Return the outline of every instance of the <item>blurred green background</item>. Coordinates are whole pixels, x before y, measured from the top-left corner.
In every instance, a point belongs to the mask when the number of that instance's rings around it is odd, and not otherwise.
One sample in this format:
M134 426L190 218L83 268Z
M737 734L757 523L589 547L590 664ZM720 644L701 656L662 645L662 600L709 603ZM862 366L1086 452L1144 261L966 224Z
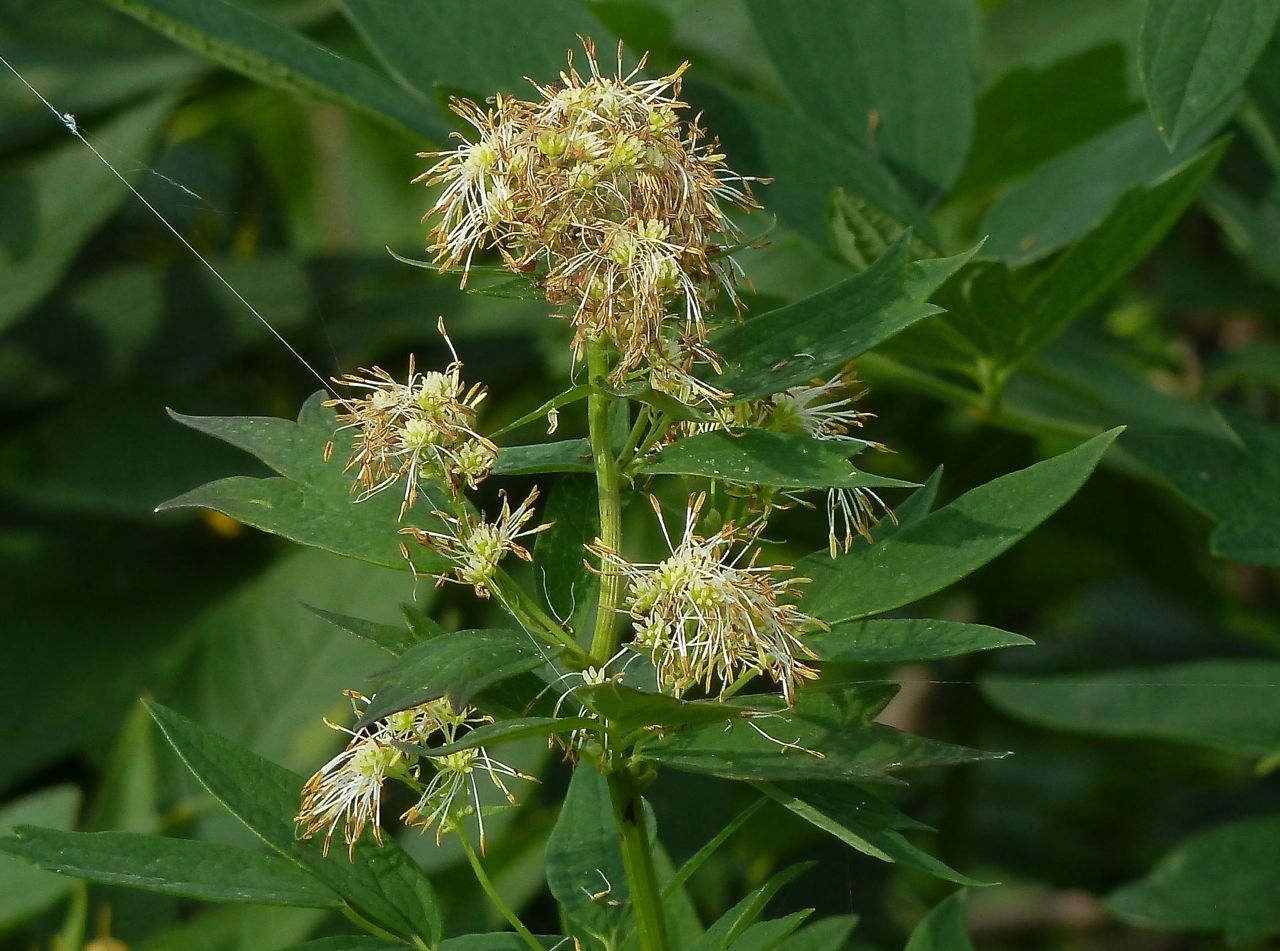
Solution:
M918 612L996 625L1035 638L1037 647L898 672L906 687L887 717L926 734L1015 756L940 773L899 793L904 809L938 829L918 840L957 868L1001 884L969 894L969 928L980 949L1220 948L1224 926L1258 948L1280 929L1280 786L1270 769L1280 751L1280 340L1280 43L1273 36L1245 85L1169 152L1145 107L1137 70L1143 4L1121 0L922 1L778 4L741 0L496 4L386 0L243 0L263 21L245 37L220 1L138 3L164 20L156 31L108 4L81 0L0 0L0 52L81 129L106 157L322 373L444 357L434 324L443 313L471 378L491 386L485 420L503 424L566 386L568 328L535 303L479 297L388 255L422 256L427 191L408 185L452 126L440 102L452 92L523 91L522 74L551 78L578 31L653 53L656 70L693 60L687 94L740 172L775 176L760 196L775 219L768 248L740 256L754 285L752 312L801 298L863 267L877 236L911 223L935 249L954 254L986 235L991 297L958 286L944 291L946 330L904 334L863 361L873 437L896 450L876 460L883 474L922 480L941 464L943 500L1115 423L1131 427L1107 465L1068 506L1024 543ZM320 717L342 714L341 692L381 665L379 652L330 628L300 605L393 622L405 601L453 626L477 617L469 598L249 531L220 516L153 512L158 503L220 475L257 474L249 458L176 425L164 412L293 416L317 382L13 76L0 72L0 669L6 713L0 737L0 830L19 822L243 839L162 746L135 700L151 695L278 762L308 774L335 745ZM46 948L83 914L89 938L108 931L134 948L271 951L338 927L319 910L218 908L72 882L0 857L0 948ZM769 806L692 883L698 905L713 916L784 862L812 856L820 865L781 894L777 905L861 916L852 948L893 948L948 887L857 854ZM1116 275L1100 267L1084 308L1013 361L983 334L1019 309L997 293L1002 268L1027 287L1139 192L1170 214L1122 247L1142 251ZM1249 860L1232 850L1199 867L1240 898L1235 910L1215 898L1147 929L1102 903L1195 832L1268 815ZM492 839L500 886L527 903L530 924L555 929L554 909L543 890L540 848L567 775L534 741L520 755L547 778ZM713 781L671 776L653 794L664 840L678 862L744 803ZM462 853L410 839L449 899L451 930L498 926L456 868ZM783 523L798 553L822 546L820 518ZM311 38L338 57L278 38Z

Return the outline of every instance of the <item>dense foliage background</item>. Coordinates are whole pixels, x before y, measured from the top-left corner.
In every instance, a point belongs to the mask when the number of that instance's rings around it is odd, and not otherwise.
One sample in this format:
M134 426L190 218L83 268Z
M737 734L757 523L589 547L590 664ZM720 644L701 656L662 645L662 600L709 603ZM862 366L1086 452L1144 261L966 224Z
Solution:
M932 299L945 308L861 360L883 474L925 481L939 464L942 500L1120 424L1129 427L1084 490L1046 524L993 564L903 613L981 622L1031 636L1036 646L897 670L904 688L882 719L939 738L1015 755L917 777L894 798L935 830L912 838L987 887L968 892L968 928L978 948L1213 948L1228 940L1261 948L1280 931L1280 586L1280 44L1276 0L847 0L672 0L512 3L387 0L0 0L0 49L324 375L375 362L401 367L408 351L439 358L434 317L443 312L470 373L491 385L488 419L509 421L560 387L568 374L567 331L534 302L475 297L386 253L420 257L427 193L407 185L452 126L440 103L451 92L522 91L522 76L552 77L579 33L652 53L658 70L692 59L688 97L740 170L776 178L760 197L775 220L768 249L745 255L753 312L801 299L865 267L909 225L919 254L961 252L986 237L978 257ZM245 456L173 423L163 411L293 416L316 382L10 74L0 74L0 462L4 728L0 735L0 829L22 823L249 841L179 767L136 701L150 695L275 761L307 773L331 750L338 693L382 664L378 651L337 631L299 605L394 622L403 601L453 627L483 623L483 607L390 570L286 545L215 514L154 511L158 504L216 476L252 472ZM74 882L0 857L0 947L76 947L77 919L136 948L271 951L341 927L325 910L206 905ZM757 814L690 884L696 904L711 917L790 860L817 859L771 906L860 917L850 948L894 948L952 885L856 853L772 805ZM568 773L543 765L544 784L490 841L500 886L554 931L540 852ZM677 862L746 804L735 787L673 774L650 794ZM461 869L460 851L408 839L448 901L451 931L498 926ZM535 739L520 754L522 765L556 762ZM797 523L789 537L800 553L824 544Z

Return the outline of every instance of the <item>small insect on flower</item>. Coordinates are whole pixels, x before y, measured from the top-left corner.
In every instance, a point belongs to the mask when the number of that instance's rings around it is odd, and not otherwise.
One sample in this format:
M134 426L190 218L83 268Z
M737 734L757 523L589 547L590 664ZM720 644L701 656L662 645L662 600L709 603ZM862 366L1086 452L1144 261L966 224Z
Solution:
M407 383L400 383L380 366L335 378L335 382L365 395L329 400L324 405L338 407L339 431L355 430L354 448L343 472L356 472L352 489L359 492L357 501L364 501L403 480L405 486L400 517L411 507L424 480L437 480L456 492L463 481L474 489L489 473L497 457L497 446L475 430L477 408L487 395L483 385L466 386L461 379L462 364L452 347L441 319L438 326L454 357L444 371L418 372L410 355ZM326 448L326 460L332 451L332 440Z
M443 522L445 530L440 531L411 527L401 529L402 534L411 535L415 540L449 559L454 564L451 573L434 574L438 587L449 581L472 585L478 597L487 598L499 563L509 552L525 562L532 561L532 555L518 540L544 531L552 527L553 523L544 523L531 528L523 527L534 517L533 506L539 495L536 485L517 509L511 510L505 490L500 491L501 510L493 523L467 513L459 517L438 511L432 513Z
M721 695L743 672L765 673L779 684L788 706L794 703L796 690L802 681L818 675L799 658L815 656L801 640L805 629L826 626L783 600L792 587L808 579L776 577L789 566L757 566L758 550L744 562L756 537L728 524L711 536L701 536L695 531L706 497L702 493L688 502L683 533L678 542L673 541L663 520L658 501L650 496L671 554L659 563L632 563L597 540L588 548L601 559L601 571L621 573L630 585L626 603L636 634L634 645L650 654L660 686L678 696L697 685L710 692L718 682Z

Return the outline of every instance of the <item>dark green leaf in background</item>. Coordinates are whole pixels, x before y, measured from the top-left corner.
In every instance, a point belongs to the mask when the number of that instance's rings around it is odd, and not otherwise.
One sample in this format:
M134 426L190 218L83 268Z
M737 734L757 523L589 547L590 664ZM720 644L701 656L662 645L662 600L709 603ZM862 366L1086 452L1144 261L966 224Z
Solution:
M6 330L55 287L78 252L129 195L126 185L79 142L68 137L66 143L29 166L10 166L0 181L0 193L5 205L5 237L11 232L20 245L0 239L0 332ZM104 125L91 124L80 130L102 151L133 156L148 155L175 102L168 96L141 102ZM140 170L127 171L124 177L136 181Z
M965 892L954 893L934 908L916 928L906 946L905 951L975 951L966 929L965 916Z
M789 0L785 3L754 0L747 4L759 34L791 95L810 118L878 156L921 203L932 204L956 180L965 162L973 130L972 45L975 26L970 5L962 0L901 0L888 4L867 0Z
M1106 899L1107 906L1120 916L1142 925L1165 930L1224 931L1230 944L1247 944L1280 934L1280 816L1272 815L1232 822L1194 834L1161 858L1148 875L1113 892Z
M595 935L607 935L622 927L630 913L628 889L607 781L585 760L575 769L557 821L546 846L546 878L552 894L569 919Z
M1046 727L1106 736L1158 739L1200 745L1249 757L1262 758L1280 746L1280 661L1256 659L1197 661L1163 667L1123 668L1068 675L990 678L983 683L983 692L996 706L1010 714Z
M1280 13L1280 0L1148 0L1140 33L1139 54L1140 75L1150 111L1163 138L1172 149L1245 83L1246 79L1273 32Z
M111 5L150 26L171 39L220 64L268 86L329 100L388 122L405 131L443 143L448 127L441 122L436 108L367 66L348 59L232 0L104 0Z
M599 46L602 71L613 72L614 44L586 5L578 0L540 0L535 4L514 3L502 5L500 27L494 20L494 10L465 0L398 0L390 4L375 0L343 0L342 4L353 23L393 74L431 100L443 88L482 98L498 92L530 100L538 95L524 77L550 84L566 66L566 54L574 50L580 71L587 72L578 34L594 39ZM637 59L642 51L631 51Z

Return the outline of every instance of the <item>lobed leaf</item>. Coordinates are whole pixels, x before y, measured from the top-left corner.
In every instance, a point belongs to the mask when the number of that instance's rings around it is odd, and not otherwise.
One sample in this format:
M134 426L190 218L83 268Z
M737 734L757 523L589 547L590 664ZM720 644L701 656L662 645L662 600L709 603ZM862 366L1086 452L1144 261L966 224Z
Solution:
M343 461L349 453L350 434L334 434L337 425L333 411L323 405L326 394L316 393L301 408L297 422L267 417L193 417L169 411L174 420L252 453L280 475L274 478L232 477L215 481L163 503L156 511L195 507L216 510L243 524L334 553L384 566L405 567L405 560L399 545L401 491L394 487L358 503L353 493L350 474L343 474ZM442 490L429 484L421 488L414 524L421 525L438 521L429 511L448 507ZM410 557L416 570L426 573L439 572L449 563L443 557L421 546L413 546ZM332 439L335 443L331 460L325 463L326 446Z

